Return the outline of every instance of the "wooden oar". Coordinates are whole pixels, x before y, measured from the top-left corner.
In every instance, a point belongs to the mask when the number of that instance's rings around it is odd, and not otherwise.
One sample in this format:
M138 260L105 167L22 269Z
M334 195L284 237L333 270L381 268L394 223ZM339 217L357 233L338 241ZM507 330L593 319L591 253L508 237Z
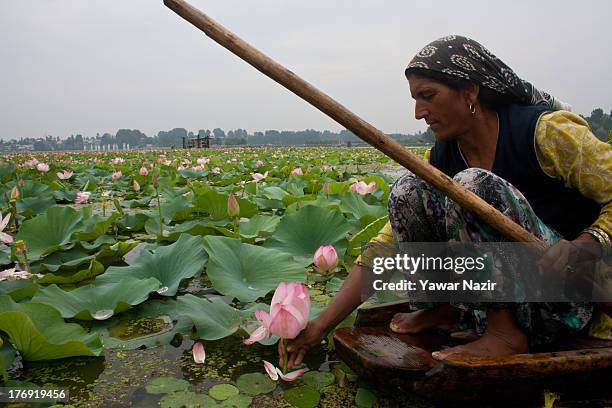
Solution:
M377 129L350 111L345 107L289 70L262 53L185 1L181 0L164 0L165 5L198 28L220 45L232 52L264 74L285 87L339 123L369 144L382 152L424 180L455 201L464 208L470 210L509 239L518 242L533 242L538 250L543 252L547 247L545 243L527 231L476 195L459 184L442 172L417 156L381 131Z

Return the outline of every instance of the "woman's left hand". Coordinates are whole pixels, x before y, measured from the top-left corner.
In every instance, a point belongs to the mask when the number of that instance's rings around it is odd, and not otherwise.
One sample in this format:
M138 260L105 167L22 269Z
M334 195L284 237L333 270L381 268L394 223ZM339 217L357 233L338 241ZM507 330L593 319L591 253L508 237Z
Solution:
M601 249L598 242L588 234L584 233L572 241L562 239L558 241L547 250L538 262L539 269L546 274L556 274L561 273L569 267L572 267L579 263L591 261L594 262L601 258Z

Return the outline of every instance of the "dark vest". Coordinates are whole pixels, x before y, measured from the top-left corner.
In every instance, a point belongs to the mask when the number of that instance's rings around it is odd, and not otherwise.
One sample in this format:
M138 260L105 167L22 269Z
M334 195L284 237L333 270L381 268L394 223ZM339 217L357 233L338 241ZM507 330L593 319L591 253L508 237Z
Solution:
M539 218L548 226L556 230L565 238L570 240L576 238L580 231L593 223L599 215L601 207L598 203L581 195L578 190L566 188L561 181L550 177L543 172L536 158L534 134L539 117L551 109L540 106L522 106L512 104L498 110L500 124L495 158L492 172L510 182L524 195ZM461 155L456 141L441 142L437 140L430 156L430 163L451 177L468 167Z

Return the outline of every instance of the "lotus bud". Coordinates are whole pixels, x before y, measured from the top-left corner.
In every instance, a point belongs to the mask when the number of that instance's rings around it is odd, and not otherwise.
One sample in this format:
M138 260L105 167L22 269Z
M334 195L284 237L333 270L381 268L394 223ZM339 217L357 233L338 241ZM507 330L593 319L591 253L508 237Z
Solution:
M114 171L112 174L111 179L113 182L119 180L122 176L122 172L120 171Z
M25 182L24 181L23 179L20 179L18 183L19 187L24 187Z
M137 192L140 191L140 186L138 182L134 179L132 183L132 186L133 190Z
M10 199L11 201L15 201L19 199L20 198L20 194L19 189L15 186L14 186L11 191Z
M144 176L148 175L148 171L147 169L144 165L140 168L139 173L140 175Z
M26 255L27 251L26 243L22 240L19 240L15 242L15 253L17 257L22 258Z
M336 251L332 245L328 245L326 246L320 246L318 250L315 252L313 262L316 270L322 273L329 272L334 270L338 264L338 257Z
M323 193L327 195L331 194L331 185L328 183L324 183L323 187L322 188Z
M240 214L240 207L234 194L233 193L229 195L227 205L227 211L230 218L238 218Z
M206 356L204 346L202 342L198 341L193 344L192 350L192 354L194 362L198 364L204 364Z

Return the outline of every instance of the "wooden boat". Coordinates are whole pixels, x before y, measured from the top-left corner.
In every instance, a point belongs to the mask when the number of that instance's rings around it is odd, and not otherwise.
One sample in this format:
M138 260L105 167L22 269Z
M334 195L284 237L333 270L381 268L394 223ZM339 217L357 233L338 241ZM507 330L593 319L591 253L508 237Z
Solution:
M337 329L334 336L334 344L338 354L354 371L369 382L388 391L406 393L425 399L458 403L469 401L492 402L498 407L501 403L523 399L529 400L536 405L542 401L543 391L548 390L569 398L596 398L612 399L612 341L581 337L536 352L497 358L473 358L465 357L439 362L431 358L432 351L441 349L443 345L461 344L456 338L434 333L413 335L393 333L387 326L396 312L407 311L407 301L400 301L359 310L354 327Z

